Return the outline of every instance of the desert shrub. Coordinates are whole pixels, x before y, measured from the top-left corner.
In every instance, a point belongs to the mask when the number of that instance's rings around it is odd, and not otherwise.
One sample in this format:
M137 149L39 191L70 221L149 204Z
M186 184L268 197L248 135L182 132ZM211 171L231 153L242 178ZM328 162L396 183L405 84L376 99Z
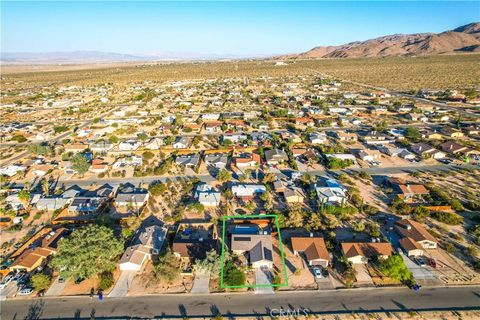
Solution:
M431 213L431 217L443 223L451 225L459 225L463 223L463 217L455 213L449 212L436 211Z
M113 272L104 272L99 275L99 279L98 288L102 290L106 290L113 286L114 282Z

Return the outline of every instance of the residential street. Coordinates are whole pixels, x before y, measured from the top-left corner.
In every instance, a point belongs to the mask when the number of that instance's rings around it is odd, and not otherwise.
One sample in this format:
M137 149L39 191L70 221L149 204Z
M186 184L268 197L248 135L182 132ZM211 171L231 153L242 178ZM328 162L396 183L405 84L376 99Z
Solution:
M97 299L92 302L89 297L75 297L49 298L30 300L12 300L2 302L2 319L17 319L90 318L93 314L96 318L113 319L123 318L132 316L142 318L180 318L188 316L190 318L210 318L214 315L234 316L245 315L256 316L276 314L281 310L289 310L307 309L308 314L351 313L368 313L378 311L389 312L413 310L425 311L444 310L480 310L480 287L470 287L446 288L422 288L420 292L416 293L406 288L362 289L334 291L286 292L270 295L239 294L219 295L171 295L136 297L120 298L105 298L104 302Z

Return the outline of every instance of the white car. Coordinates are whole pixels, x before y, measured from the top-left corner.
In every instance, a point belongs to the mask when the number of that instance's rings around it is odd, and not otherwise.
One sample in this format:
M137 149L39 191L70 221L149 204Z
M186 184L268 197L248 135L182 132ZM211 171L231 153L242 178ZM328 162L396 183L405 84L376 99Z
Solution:
M0 289L2 289L6 287L11 281L12 280L12 276L8 275L0 282Z
M18 295L31 295L33 292L33 288L29 287L23 287L18 293Z
M320 269L321 268L316 267L312 269L314 274L315 278L320 279L322 278L322 273Z

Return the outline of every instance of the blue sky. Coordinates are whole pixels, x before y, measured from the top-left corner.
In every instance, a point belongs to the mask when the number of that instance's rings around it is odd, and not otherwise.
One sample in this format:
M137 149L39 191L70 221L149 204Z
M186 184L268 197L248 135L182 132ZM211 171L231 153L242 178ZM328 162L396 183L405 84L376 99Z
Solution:
M175 2L55 2L11 2L1 1L1 44L3 52L37 52L91 50L126 53L182 52L248 55L264 55L305 51L319 45L334 45L396 33L441 32L461 25L480 20L480 1L460 2L433 1L413 2L339 2Z

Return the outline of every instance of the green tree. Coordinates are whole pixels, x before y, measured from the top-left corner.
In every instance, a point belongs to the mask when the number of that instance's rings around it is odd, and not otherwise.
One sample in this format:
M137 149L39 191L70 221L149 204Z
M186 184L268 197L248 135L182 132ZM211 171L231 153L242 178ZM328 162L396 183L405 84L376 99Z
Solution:
M405 264L401 256L396 254L395 254L380 263L379 270L384 274L389 277L401 282L406 283L410 282L413 279L412 274Z
M233 262L234 261L228 261L225 265L223 278L225 285L230 286L240 286L245 284L246 278L245 272L238 268Z
M414 220L422 222L423 221L430 215L430 210L427 208L423 206L417 206L413 211L412 216Z
M18 134L14 136L11 139L11 141L15 141L19 143L22 143L27 141L27 139L22 135L20 134Z
M207 252L206 256L203 260L197 259L194 266L195 271L198 272L208 274L214 279L219 277L220 275L222 264L221 257L216 250L212 249L211 251ZM230 256L228 251L226 250L224 254L224 263L230 262Z
M224 169L222 169L217 175L217 179L218 181L224 183L222 182L230 181L232 179L232 175L228 170Z
M312 212L307 225L307 230L310 231L314 231L319 230L322 226L322 221L319 215L319 214Z
M54 131L56 134L61 133L68 131L68 127L61 125L63 126L55 126L53 127Z
M33 288L37 291L43 291L48 289L51 283L51 277L45 274L41 273L37 273L37 274L32 275L31 280L30 279Z
M112 272L116 267L116 260L123 251L123 241L114 236L113 230L104 226L92 225L79 228L72 232L70 236L59 241L57 254L52 259L50 265L54 268L60 271L61 275L66 278L81 279L86 279L98 274L105 272Z
M407 138L414 141L419 141L421 137L419 130L413 127L408 127L405 129L404 136Z
M25 204L28 204L30 200L30 192L28 190L24 189L18 193L18 197L20 201L21 201Z
M82 175L87 172L90 166L90 165L87 160L87 159L83 154L77 153L71 159L72 168L77 171L80 175Z

